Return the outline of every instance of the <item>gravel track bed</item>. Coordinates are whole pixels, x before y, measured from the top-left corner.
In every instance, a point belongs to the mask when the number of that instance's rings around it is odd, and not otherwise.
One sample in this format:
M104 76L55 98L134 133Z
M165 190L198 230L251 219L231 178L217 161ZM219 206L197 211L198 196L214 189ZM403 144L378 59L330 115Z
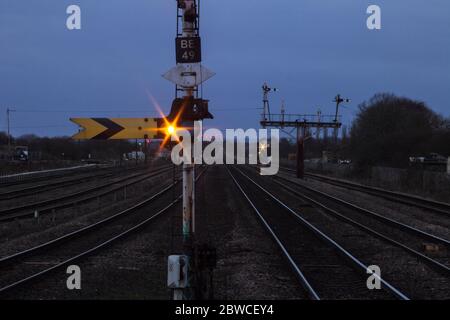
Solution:
M381 290L369 290L366 285L367 277L364 270L358 269L329 244L324 241L304 225L288 211L276 203L267 195L248 180L236 172L236 176L248 189L244 189L250 197L274 231L283 243L296 263L304 274L321 299L355 299L359 300L370 299L396 299L389 291ZM276 186L267 179L261 179L253 169L247 170L242 171L272 193L302 216L313 215L315 211L307 207L304 202L294 199L289 195L283 194L280 187ZM306 219L322 231L326 233L316 222ZM354 234L353 237L361 237L362 233Z
M0 240L4 244L0 248L0 256L5 256L23 249L28 248L75 230L120 211L146 198L160 189L161 184L167 184L173 175L165 173L139 183L128 188L103 197L99 199L72 207L58 210L54 215L50 213L42 216L37 220L32 218L28 219L13 221L0 224Z
M214 298L222 299L307 299L305 292L286 263L276 244L268 237L267 233L246 201L239 192L224 166L215 166L208 169L207 175L203 179L200 186L206 193L199 192L196 200L199 207L197 217L198 233L201 241L213 244L217 249L218 260L214 275Z
M274 243L268 238L263 228L237 192L234 185L225 168L220 166L210 168L197 184L197 230L201 234L200 241L209 240L218 249L218 264L214 274L215 298L222 299L305 299L303 288L299 287L291 272L280 255ZM167 256L173 253L172 242L172 233L181 228L181 206L178 205L141 231L118 243L79 262L82 273L82 289L70 291L66 287L67 274L62 269L50 277L15 293L13 298L24 299L170 299L170 293L166 286L167 268Z
M132 213L121 217L104 225L100 228L90 232L86 233L80 238L65 242L64 244L49 248L42 252L26 257L20 259L19 261L5 267L2 271L2 276L0 280L0 287L1 287L52 266L62 262L100 244L109 239L129 229L144 220L150 217L166 206L171 200L171 194L166 193L160 197L154 200L151 204L133 211ZM182 187L178 185L177 188L179 193ZM42 282L46 282L47 276L42 279ZM156 220L150 224L158 223ZM14 294L14 290L12 292L7 294Z
M43 191L38 193L8 200L0 200L0 210L8 209L24 205L24 204L37 203L42 201L54 199L93 188L104 184L114 182L120 183L121 180L136 175L140 171L130 171L117 171L110 175L111 176L97 177L85 181L82 177L78 183L60 187L50 190L43 189ZM150 172L150 170L141 170L143 175ZM131 181L131 179L125 181Z
M448 299L450 296L450 279L438 273L426 264L411 256L401 249L376 238L353 226L343 222L319 209L313 208L302 200L298 200L293 195L276 184L268 177L263 177L257 181L262 181L263 185L267 187L299 213L306 219L339 243L367 265L377 265L381 267L382 277L405 293L411 298L416 299ZM245 171L255 176L255 171L252 169Z
M307 179L305 182L299 181L309 186L330 194L341 199L376 212L394 220L404 223L430 233L446 239L450 239L450 217L446 217L432 212L402 204L397 203L361 192L332 185L312 179Z

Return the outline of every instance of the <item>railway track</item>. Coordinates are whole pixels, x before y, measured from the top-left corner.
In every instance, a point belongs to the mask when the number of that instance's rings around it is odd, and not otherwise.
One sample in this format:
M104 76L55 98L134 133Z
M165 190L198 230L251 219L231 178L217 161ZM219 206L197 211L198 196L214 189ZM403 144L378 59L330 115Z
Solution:
M396 221L369 210L360 207L323 192L291 180L280 176L276 176L274 181L277 185L296 197L304 200L316 207L346 223L348 223L376 237L400 248L444 275L450 277L449 259L447 253L450 249L450 241L441 237L436 236L413 227ZM419 251L424 242L437 244L444 249L444 254L441 259L429 256ZM402 230L405 234L398 232Z
M50 170L38 171L32 174L19 174L15 177L9 179L4 177L0 177L0 187L8 187L32 183L37 181L41 181L44 179L48 181L51 180L63 177L78 175L81 173L86 173L93 172L99 170L99 168L104 169L109 169L114 167L106 165L90 165L92 166L81 167L74 169L66 168L62 168L54 170Z
M85 183L92 180L96 179L107 178L113 176L115 172L110 170L101 170L104 172L98 173L82 175L81 176L57 181L42 183L31 185L22 188L6 191L0 193L0 201L9 200L15 199L27 196L34 195L45 192L53 190L58 188L72 186L81 183Z
M408 300L410 298L381 277L379 278L382 284L382 290L369 290L366 285L367 277L367 266L343 247L300 215L276 196L239 169L232 169L239 175L233 174L229 169L229 174L244 197L255 212L268 232L280 249L311 299L390 299L395 298ZM284 214L280 215L280 209Z
M166 166L164 167L155 169L155 170L145 174L141 173L132 174L132 175L96 186L55 198L5 209L0 210L0 222L4 222L34 216L35 212L37 211L39 215L51 212L55 210L66 208L77 205L81 203L90 201L135 184L156 176L170 171L173 166Z
M305 173L305 177L352 190L358 191L391 201L426 210L443 215L443 216L450 217L450 204L420 197L408 194L397 192L387 190L338 179L316 174L309 173ZM280 169L290 172L296 172L292 169L284 167Z
M163 188L152 196L129 208L104 219L62 236L26 250L21 251L6 257L0 258L0 269L2 269L0 281L0 297L10 294L15 290L49 275L53 272L64 267L79 261L84 258L102 250L116 242L137 232L154 221L172 208L182 199L181 195L174 197L167 192L177 187L178 181ZM197 181L206 170L205 168L196 178ZM148 210L150 206L155 213L149 215ZM40 270L36 270L37 266L46 266Z

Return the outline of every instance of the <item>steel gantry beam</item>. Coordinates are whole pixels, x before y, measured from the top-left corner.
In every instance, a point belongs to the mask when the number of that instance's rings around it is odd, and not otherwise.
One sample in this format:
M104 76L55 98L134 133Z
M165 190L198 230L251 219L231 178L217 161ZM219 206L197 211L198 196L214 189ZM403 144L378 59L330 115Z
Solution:
M284 108L284 104L283 102L281 114L270 114L268 93L278 89L272 89L265 82L262 88L263 92L263 111L261 117L260 123L263 128L269 127L282 128L293 128L297 130L296 135L297 151L296 155L297 177L303 179L304 177L304 145L309 129L313 128L317 130L331 128L335 130L335 137L337 140L337 131L342 125L339 114L339 103L351 101L348 99L342 99L340 95L337 95L334 101L336 104L336 111L335 115L324 115L319 111L317 115L293 114L286 114Z

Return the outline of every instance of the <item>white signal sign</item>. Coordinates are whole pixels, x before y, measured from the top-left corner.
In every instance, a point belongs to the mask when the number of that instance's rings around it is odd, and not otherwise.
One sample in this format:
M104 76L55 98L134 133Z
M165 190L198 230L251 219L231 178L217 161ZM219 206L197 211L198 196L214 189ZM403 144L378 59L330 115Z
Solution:
M180 64L175 67L171 69L163 75L164 78L180 86L188 88L197 86L209 79L216 74L200 64Z

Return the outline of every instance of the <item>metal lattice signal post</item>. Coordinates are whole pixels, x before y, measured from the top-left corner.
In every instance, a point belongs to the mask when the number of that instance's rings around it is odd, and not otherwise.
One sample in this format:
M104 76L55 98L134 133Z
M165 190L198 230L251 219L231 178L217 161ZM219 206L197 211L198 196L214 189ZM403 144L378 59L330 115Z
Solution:
M199 63L201 60L201 44L199 34L199 22L198 7L195 1L190 0L186 1L178 0L178 16L176 48L178 64ZM191 257L192 239L195 232L195 164L183 164L183 239L185 252ZM193 85L183 86L176 85L176 98L179 91L183 92L185 97L192 97L194 94L194 91L198 97L198 86ZM185 121L182 123L184 127L193 128L193 121ZM181 21L181 33L180 30L180 19ZM185 76L192 76L190 73Z
M297 146L297 177L303 179L304 175L304 143L307 138L307 134L310 129L315 128L316 130L332 128L337 131L342 125L338 111L339 104L345 101L349 101L349 99L342 99L339 94L336 98L337 102L335 115L322 115L321 112L316 115L286 114L283 105L281 114L271 114L269 109L265 107L268 106L268 93L273 90L266 85L268 84L263 84L263 111L260 123L262 127L293 128L297 130L296 134Z
M339 105L344 102L349 103L351 100L347 98L342 98L340 94L338 94L335 98L333 102L336 102L335 120L333 121L338 122L338 119ZM334 135L335 143L337 143L338 137L338 129L336 126L334 130Z
M266 115L270 115L270 108L268 96L269 92L274 91L274 92L278 90L279 89L274 88L270 88L267 84L268 83L264 83L262 87L263 93L263 110L262 119L264 120L266 119Z
M199 33L200 17L199 0L177 0L177 21L176 58L177 66L168 71L163 77L175 84L175 99L172 106L172 112L182 112L180 126L193 129L195 121L201 121L206 118L212 118L208 111L208 101L199 96L199 86L215 74L201 65L201 39ZM195 212L195 171L194 158L191 164L183 163L183 224L182 228L183 238L183 256L170 256L168 264L168 286L174 289L174 300L190 299L193 295L192 281L195 271L191 269L195 265L194 256ZM192 134L195 130L190 132L194 142L197 138ZM177 97L180 92L184 95L181 99ZM180 277L173 271L179 270Z
M195 164L183 164L183 169L182 173L183 179L183 203L182 226L184 253L188 257L187 284L188 287L183 290L174 290L174 300L183 300L189 297L190 293L191 279L192 273L190 269L192 268L192 261L189 260L193 257L192 246L193 236L195 232ZM197 7L195 1L178 1L178 22L181 18L182 29L181 38L179 36L179 30L177 30L177 51L189 47L189 43L194 37L198 38L198 20ZM196 50L191 51L186 51L180 54L177 52L177 62L185 59L193 62L199 60L194 57ZM193 96L194 90L198 94L197 87L193 86L183 87L179 88L179 84L176 84L176 98L179 91L184 91L185 96ZM192 122L184 122L183 126L190 128L194 127ZM187 41L188 45L183 46L183 41ZM199 47L196 47L198 52ZM182 7L183 3L185 7ZM200 44L200 42L195 44Z

